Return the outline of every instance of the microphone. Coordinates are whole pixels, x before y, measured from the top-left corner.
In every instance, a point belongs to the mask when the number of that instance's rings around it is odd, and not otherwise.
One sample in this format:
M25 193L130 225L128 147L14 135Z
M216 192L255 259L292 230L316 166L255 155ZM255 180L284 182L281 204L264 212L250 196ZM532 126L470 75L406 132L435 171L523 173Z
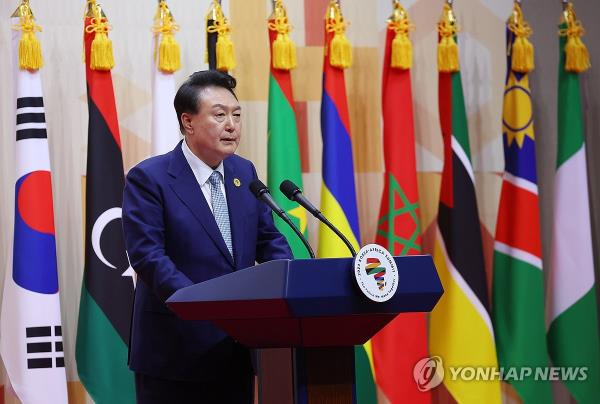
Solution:
M289 199L296 202L302 206L315 217L331 229L344 243L355 258L356 252L347 238L311 203L302 193L299 187L289 180L284 180L280 185L281 192Z
M311 258L315 258L314 251L306 239L297 227L285 212L284 210L279 207L271 195L267 186L259 180L257 179L248 186L250 190L255 197L269 206L273 212L275 212L283 221L287 223L301 240L309 253Z

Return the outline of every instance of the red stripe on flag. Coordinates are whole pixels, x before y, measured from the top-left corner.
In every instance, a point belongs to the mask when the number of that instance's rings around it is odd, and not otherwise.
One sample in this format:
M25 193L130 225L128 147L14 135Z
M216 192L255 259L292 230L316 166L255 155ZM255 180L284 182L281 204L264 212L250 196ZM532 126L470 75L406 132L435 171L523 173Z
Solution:
M324 56L324 63L323 71L324 77L324 88L326 93L332 100L335 105L341 120L346 130L346 133L351 137L349 114L348 108L344 74L344 69L342 69L331 66L330 61L328 56ZM334 33L327 33L325 29L326 46L329 50Z
M91 44L96 33L90 33L84 32L86 74L88 90L88 94L102 115L117 145L121 150L121 143L117 116L113 86L111 72L94 70L90 69L90 56ZM84 27L90 25L91 18L86 17Z
M278 83L289 104L292 109L294 109L294 103L291 80L291 75L289 71L285 70L277 69L273 68L273 64L274 63L270 62L270 71L274 78ZM269 34L270 45L269 47L271 55L271 61L272 59L272 45L275 40L277 36L277 31L268 30ZM274 23L274 20L269 20L270 23Z
M499 209L499 216L496 231L496 240L509 246L514 247L527 252L541 258L541 245L540 228L538 196L522 188L518 187L504 180L502 188Z
M443 169L440 193L440 202L450 208L453 208L453 179L451 137L452 135L452 73L439 73L439 108L441 127L444 143L444 165Z

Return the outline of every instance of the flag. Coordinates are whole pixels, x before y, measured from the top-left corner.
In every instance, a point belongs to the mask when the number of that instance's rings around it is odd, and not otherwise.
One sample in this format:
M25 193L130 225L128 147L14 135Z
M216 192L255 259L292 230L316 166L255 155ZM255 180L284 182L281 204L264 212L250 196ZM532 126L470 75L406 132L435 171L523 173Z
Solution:
M469 138L456 41L456 21L451 7L445 3L442 18L438 26L440 40L438 45L439 99L440 122L444 141L444 164L441 183L437 234L434 250L434 260L445 292L430 316L430 354L442 358L446 376L443 381L452 396L460 403L500 403L500 385L498 381L463 380L451 377L450 367L467 365L497 368L496 351L490 313L480 227L474 184L474 176L470 158Z
M347 24L344 19L337 1L331 0L328 6L325 21L325 51L323 73L323 86L321 108L321 128L323 144L322 159L322 169L323 181L321 193L321 211L348 239L356 250L360 244L360 234L354 177L353 154L344 73L343 69L350 66L352 59L350 44L344 33ZM355 366L356 396L358 404L375 402L375 391L370 360L370 342L364 346L356 346L355 351ZM318 256L323 258L340 257L348 257L350 254L345 244L322 223L319 228Z
M529 84L529 73L533 66L533 52L525 52L533 46L526 38L532 33L529 25L524 21L519 4L515 3L513 13L507 24L507 73L504 96L503 121L503 137L505 164L497 221L493 262L493 295L492 316L497 342L498 361L501 368L543 368L549 366L544 315L544 288L535 148L532 99ZM519 380L508 380L524 402L552 403L551 384L546 380L537 380L532 376ZM526 56L524 52L530 54L530 61Z
M220 1L216 0L212 0L211 6L206 16L206 47L205 62L209 64L209 69L227 72L235 68L236 62L234 47L230 37L231 28L229 23L223 12Z
M76 358L79 377L90 395L96 403L133 403L135 399L133 374L127 366L130 325L135 277L126 254L121 223L121 212L124 177L120 138L110 69L114 63L110 41L107 36L108 21L95 1L90 1L85 19L85 52L89 118L85 226L85 265L82 285L76 346Z
M175 24L171 13L165 1L161 0L154 20L153 67L153 75L152 132L152 155L164 154L172 150L179 141L179 132L178 119L174 109L173 101L175 96L175 82L173 73L180 68L180 50L173 33L180 28Z
M399 3L395 3L394 13L388 22L383 64L382 86L383 134L385 165L384 187L381 203L376 239L376 243L386 247L393 255L403 255L420 254L421 246L418 195L410 66L412 62L412 48L408 34L413 28L406 12ZM372 338L373 359L375 372L375 381L381 393L392 403L408 402L415 403L431 403L431 393L419 391L413 377L413 369L416 363L428 355L426 313L406 313L397 317ZM402 48L399 43L408 44Z
M271 190L278 189L281 182L286 179L291 180L302 189L302 178L296 119L294 111L294 105L290 71L292 67L291 52L295 52L294 44L289 37L290 26L287 19L286 11L281 2L277 2L273 14L268 23L271 52L271 61L269 81L268 126L268 185ZM279 206L287 212L306 238L307 236L307 218L306 211L296 203L291 201L278 192L274 192L273 197ZM295 258L308 258L308 253L301 241L288 225L283 222L279 217L274 215L276 225L279 230L286 238L292 249ZM274 66L283 60L289 62ZM285 59L284 51L289 56Z
M27 3L23 1L11 19L14 28L12 37L13 75L16 93L16 171L14 235L12 268L7 268L2 301L0 350L9 379L16 394L23 403L68 403L62 331L51 177L45 114L40 73L41 55L35 32L40 30ZM19 67L32 61L24 60L29 55L38 60L26 70ZM21 39L21 49L27 48L19 59L19 43Z
M549 279L548 304L550 323L548 334L549 353L554 366L563 367L586 368L586 379L563 381L578 403L600 403L600 356L596 293L592 244L583 119L579 73L589 67L585 47L580 39L583 29L576 17L570 2L565 9L564 22L561 26L558 92L558 131L557 168L554 185L554 225Z

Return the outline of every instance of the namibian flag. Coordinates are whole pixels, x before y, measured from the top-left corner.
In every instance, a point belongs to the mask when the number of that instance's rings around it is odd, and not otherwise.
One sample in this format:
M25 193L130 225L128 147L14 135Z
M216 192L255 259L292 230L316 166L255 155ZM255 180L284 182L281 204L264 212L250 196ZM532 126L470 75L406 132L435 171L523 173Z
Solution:
M94 1L85 20L85 52L89 118L88 139L85 232L85 265L81 296L76 348L77 369L82 383L96 403L134 403L135 397L133 374L127 367L128 347L135 278L133 270L129 264L125 248L121 222L121 212L124 177L120 137L110 70L95 70L91 68L91 48L94 37L106 30L107 21Z
M438 229L434 250L434 260L445 292L430 316L430 355L441 357L447 375L451 374L450 367L465 366L497 367L495 341L492 327L479 219L474 184L474 176L470 158L469 137L460 71L457 63L449 63L443 67L441 62L457 62L458 54L455 41L456 22L451 8L445 4L443 18L439 25L440 33L440 47L445 46L448 54L439 56L439 108L444 147L444 159L438 216ZM444 377L444 384L456 400L461 403L500 403L500 381L462 380L458 378Z
M496 335L499 365L504 368L515 367L547 367L549 363L545 334L544 295L539 209L532 102L528 70L520 68L520 64L513 64L516 37L530 31L528 24L523 19L520 6L516 3L507 28L507 72L504 96L503 121L503 137L505 165L497 222L494 249L493 296L493 322ZM552 393L549 381L526 379L509 381L524 402L552 402ZM520 37L521 45L527 38Z

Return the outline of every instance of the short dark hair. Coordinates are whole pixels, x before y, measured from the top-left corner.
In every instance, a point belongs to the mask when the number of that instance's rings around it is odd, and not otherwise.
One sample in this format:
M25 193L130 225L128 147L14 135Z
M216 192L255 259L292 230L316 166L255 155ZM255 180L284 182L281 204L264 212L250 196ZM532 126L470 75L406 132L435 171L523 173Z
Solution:
M174 99L174 106L177 116L181 133L185 135L181 119L182 113L190 113L195 114L199 112L198 107L202 90L208 87L219 87L224 88L231 92L237 98L234 91L236 84L236 79L229 74L215 70L205 70L193 73L180 87L177 92Z

